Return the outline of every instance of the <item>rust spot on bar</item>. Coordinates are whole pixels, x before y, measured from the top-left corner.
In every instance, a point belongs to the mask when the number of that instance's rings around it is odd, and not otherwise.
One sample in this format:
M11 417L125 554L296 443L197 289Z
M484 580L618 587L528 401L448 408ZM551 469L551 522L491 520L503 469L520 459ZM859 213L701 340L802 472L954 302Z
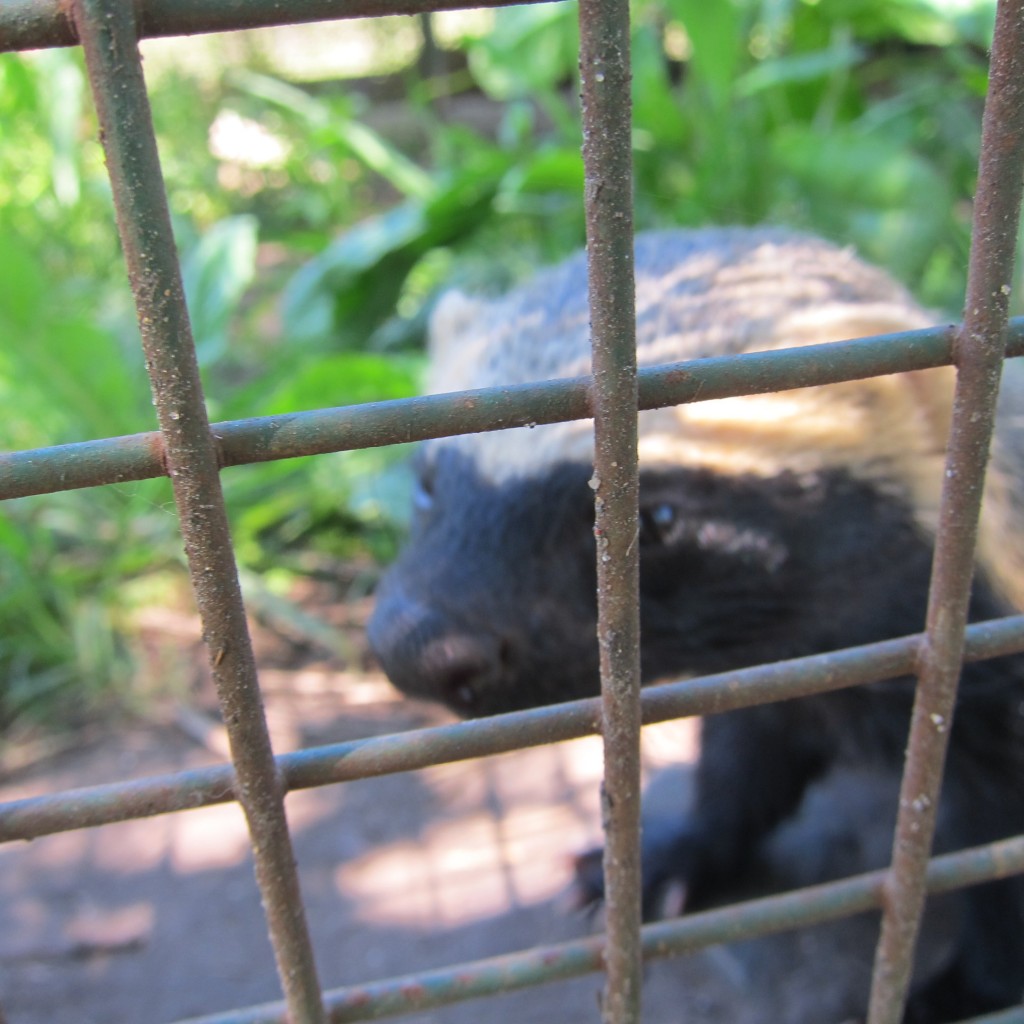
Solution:
M665 375L665 382L671 386L679 386L690 382L693 378L691 373L682 369L669 370Z

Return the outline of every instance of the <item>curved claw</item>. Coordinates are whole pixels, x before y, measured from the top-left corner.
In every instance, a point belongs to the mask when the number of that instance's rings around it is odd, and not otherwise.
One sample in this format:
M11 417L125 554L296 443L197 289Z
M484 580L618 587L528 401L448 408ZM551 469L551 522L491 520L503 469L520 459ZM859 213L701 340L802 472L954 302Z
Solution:
M664 848L659 844L645 845L642 851L642 867L643 877L641 897L643 920L648 921L678 916L684 912L687 902L688 886L684 878L673 868L678 866L666 858ZM573 876L567 896L569 910L596 913L604 899L605 893L603 866L603 848L595 847L573 856Z

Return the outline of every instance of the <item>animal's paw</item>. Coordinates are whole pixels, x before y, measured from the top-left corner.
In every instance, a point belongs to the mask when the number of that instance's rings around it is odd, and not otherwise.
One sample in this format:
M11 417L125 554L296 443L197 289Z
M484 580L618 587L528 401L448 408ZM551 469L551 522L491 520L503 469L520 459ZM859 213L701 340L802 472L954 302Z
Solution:
M572 878L565 897L565 902L569 911L585 911L592 914L597 912L604 898L603 851L602 847L594 847L572 857Z
M690 813L692 801L692 767L681 765L664 769L656 774L644 791L641 814L642 915L645 921L677 916L692 905L694 900L694 880L701 879L708 855L706 836ZM572 860L573 875L566 901L571 909L597 911L604 899L603 849L594 847L576 855Z
M652 844L645 842L641 854L642 885L641 894L642 917L647 921L678 916L686 909L687 884L677 870L678 864L660 844ZM603 848L595 847L573 857L573 877L565 900L570 910L596 913L605 897L605 884L603 868Z

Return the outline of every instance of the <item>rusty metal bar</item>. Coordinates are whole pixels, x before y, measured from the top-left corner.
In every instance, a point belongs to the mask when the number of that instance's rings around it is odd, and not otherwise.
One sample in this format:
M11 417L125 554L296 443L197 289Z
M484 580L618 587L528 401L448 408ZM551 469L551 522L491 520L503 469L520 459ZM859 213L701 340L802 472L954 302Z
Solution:
M599 730L600 704L596 698L398 734L358 740L281 755L277 759L279 773L288 791L423 768L593 734ZM840 651L648 688L641 695L644 724L722 712L769 701L790 699L909 674L913 671L920 635ZM101 785L0 804L0 842L35 839L48 834L234 801L235 797L234 771L227 764L145 779ZM1024 615L968 626L965 662L1014 654L1024 650Z
M595 435L594 473L598 624L604 769L601 799L605 844L603 858L606 915L605 976L601 1015L605 1024L639 1024L643 967L640 948L640 664L637 410L638 406L632 192L630 25L628 0L579 0L581 91L589 304L593 368L592 401Z
M473 432L560 421L590 415L590 378L576 378L287 414L216 423L212 427L221 467L414 441L460 432ZM639 370L639 408L648 409L724 397L811 386L953 363L954 328L944 327L799 348L683 362ZM0 453L0 499L150 478L166 474L161 435L152 432L10 453ZM1011 322L1007 355L1024 355L1024 317Z
M273 757L261 701L220 483L217 457L206 413L137 42L132 5L121 0L71 0L71 9L82 42L113 191L117 221L136 304L146 362L161 429L167 469L173 485L190 572L236 770L236 796L245 811L252 839L255 865L281 979L293 1024L323 1024L324 1014L284 808L284 793Z
M868 1016L870 1024L899 1024L903 1014L924 901L924 870L931 850L945 758L956 697L973 572L978 520L1005 349L1008 301L1011 289L1024 175L1024 1L999 0L991 57L989 91L985 106L964 323L956 339L957 382L929 598L925 639L920 649L919 681L913 712L881 935L877 949Z
M605 937L592 937L410 975L325 992L329 1020L334 1024L381 1019L588 974L601 969ZM643 961L690 953L713 944L749 939L818 924L878 908L882 904L886 872L878 871L839 881L647 925L641 931ZM927 890L937 893L1024 872L1024 836L936 858L928 867ZM181 1024L285 1024L283 1004L275 1003L177 1022ZM1019 1024L1018 1017L999 1015L968 1024Z
M465 0L290 0L286 5L277 0L134 0L139 28L139 38L218 32L336 19L429 13L466 7ZM5 0L0 6L0 52L48 47L76 45L80 40L64 0ZM503 6L509 0L472 0L475 7ZM539 0L516 0L517 3L543 2Z
M1015 1007L1010 1009L974 1018L960 1023L962 1024L1024 1024L1024 1007Z

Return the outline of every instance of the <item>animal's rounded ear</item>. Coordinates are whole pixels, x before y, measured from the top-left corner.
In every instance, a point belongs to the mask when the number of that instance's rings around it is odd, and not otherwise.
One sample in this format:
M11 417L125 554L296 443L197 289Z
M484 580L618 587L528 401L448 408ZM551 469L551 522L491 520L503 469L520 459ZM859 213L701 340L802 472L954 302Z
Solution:
M479 316L486 302L456 289L448 291L442 295L431 314L428 341L430 358L435 360L446 356L448 347L453 344Z

